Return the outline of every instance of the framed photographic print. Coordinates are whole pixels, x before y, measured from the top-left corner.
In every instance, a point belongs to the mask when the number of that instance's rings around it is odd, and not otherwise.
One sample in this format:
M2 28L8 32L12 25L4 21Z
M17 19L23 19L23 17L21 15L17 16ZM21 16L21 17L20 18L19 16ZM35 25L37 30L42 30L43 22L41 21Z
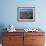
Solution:
M27 22L34 22L35 20L35 7L18 7L17 10L17 19L18 21Z

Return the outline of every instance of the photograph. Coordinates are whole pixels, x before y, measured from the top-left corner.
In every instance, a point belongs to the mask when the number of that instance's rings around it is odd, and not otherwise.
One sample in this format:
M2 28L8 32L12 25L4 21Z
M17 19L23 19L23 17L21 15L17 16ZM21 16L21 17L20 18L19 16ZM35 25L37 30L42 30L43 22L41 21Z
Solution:
M35 12L34 14L35 10L35 7L18 7L17 10L17 18L18 16L17 20L20 21L34 21L35 19L34 20L35 16Z

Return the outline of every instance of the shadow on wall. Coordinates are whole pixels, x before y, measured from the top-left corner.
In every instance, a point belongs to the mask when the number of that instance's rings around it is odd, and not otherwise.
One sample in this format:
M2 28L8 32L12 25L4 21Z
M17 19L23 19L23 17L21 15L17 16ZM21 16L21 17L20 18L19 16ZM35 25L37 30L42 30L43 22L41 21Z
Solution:
M0 43L2 43L2 36L4 35L1 33L7 31L3 29L6 28L4 24L0 24Z

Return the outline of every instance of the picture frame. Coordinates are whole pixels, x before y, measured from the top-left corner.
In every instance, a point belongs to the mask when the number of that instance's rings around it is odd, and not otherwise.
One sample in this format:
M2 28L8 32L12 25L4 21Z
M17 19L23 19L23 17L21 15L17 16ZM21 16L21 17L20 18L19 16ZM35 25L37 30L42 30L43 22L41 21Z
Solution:
M34 22L35 20L35 7L18 7L17 10L17 21L26 22Z

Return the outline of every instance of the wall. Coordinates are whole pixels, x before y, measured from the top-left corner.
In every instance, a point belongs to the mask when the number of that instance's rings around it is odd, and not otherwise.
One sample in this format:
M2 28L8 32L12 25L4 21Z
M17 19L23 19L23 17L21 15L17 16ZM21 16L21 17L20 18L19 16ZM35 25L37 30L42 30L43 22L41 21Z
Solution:
M41 27L46 28L46 20L45 22L46 18L46 5L45 7L46 0L19 0L21 1L17 0L1 0L1 11L0 20L0 24L4 24L6 26L10 24L12 24L17 28L27 28L31 27L29 28L34 27ZM18 22L17 19L17 7L35 7L35 22Z

